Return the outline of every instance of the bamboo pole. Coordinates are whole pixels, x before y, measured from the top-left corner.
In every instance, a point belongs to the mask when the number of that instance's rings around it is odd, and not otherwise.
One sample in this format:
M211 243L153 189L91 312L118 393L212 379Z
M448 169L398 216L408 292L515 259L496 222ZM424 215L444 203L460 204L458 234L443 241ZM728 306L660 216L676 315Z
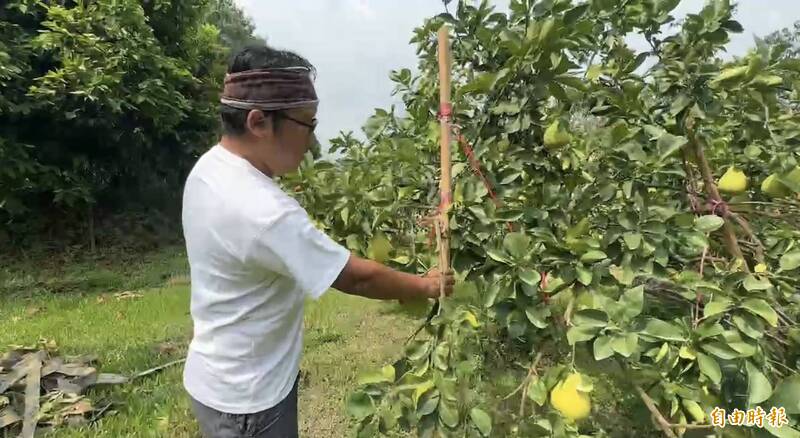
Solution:
M440 95L440 127L441 131L440 144L441 148L440 153L441 176L440 183L440 225L441 240L439 259L441 272L446 272L450 266L449 209L452 201L451 178L451 154L450 150L451 136L450 122L451 112L451 65L448 27L444 25L438 30L438 52Z

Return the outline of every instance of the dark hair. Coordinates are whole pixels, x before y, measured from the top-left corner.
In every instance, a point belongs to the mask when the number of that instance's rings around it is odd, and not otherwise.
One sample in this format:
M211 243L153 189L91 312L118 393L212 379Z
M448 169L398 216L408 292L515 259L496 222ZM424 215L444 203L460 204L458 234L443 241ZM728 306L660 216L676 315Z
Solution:
M252 45L244 48L231 58L228 69L228 73L236 73L255 69L305 67L315 72L314 66L306 59L290 51L280 50L263 45ZM238 136L246 133L246 121L249 110L243 110L221 105L220 114L222 125L223 135Z

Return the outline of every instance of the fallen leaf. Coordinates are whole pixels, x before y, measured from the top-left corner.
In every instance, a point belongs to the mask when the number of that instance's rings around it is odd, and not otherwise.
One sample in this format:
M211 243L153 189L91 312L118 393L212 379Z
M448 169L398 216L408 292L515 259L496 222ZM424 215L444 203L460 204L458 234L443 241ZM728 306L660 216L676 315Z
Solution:
M158 344L156 348L157 353L161 355L169 355L175 353L179 347L175 343L168 341L164 342Z
M66 408L61 411L64 415L83 415L90 412L94 410L92 404L88 399L82 398L77 402Z
M142 294L130 291L125 291L118 293L114 294L114 297L118 300L133 299L137 299L142 297Z
M52 339L47 340L43 339L39 341L45 348L46 350L51 351L55 351L58 349L58 345L56 341Z
M129 381L128 377L119 374L107 373L100 373L97 377L95 385L108 385L123 384Z
M0 410L0 430L1 430L8 426L21 422L22 419L12 408L8 407Z

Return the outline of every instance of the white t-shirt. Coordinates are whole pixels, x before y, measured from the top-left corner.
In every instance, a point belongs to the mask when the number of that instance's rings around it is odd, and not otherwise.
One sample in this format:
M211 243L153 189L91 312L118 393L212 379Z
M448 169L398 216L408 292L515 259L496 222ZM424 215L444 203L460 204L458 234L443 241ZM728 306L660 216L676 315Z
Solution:
M304 209L273 181L242 158L217 144L200 158L189 175L184 190L182 221L191 273L191 313L194 324L194 332L184 370L184 386L192 397L208 407L231 414L255 413L277 405L289 394L298 375L302 346L304 298L317 299L330 287L345 266L351 253L314 227Z

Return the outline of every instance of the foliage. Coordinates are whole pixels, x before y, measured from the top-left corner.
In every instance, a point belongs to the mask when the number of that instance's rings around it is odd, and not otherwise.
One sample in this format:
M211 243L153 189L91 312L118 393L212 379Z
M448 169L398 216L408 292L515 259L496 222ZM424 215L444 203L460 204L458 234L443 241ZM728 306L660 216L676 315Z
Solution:
M772 45L784 45L789 46L785 55L786 58L796 58L800 57L800 21L794 24L792 28L785 28L770 35L765 38L766 42Z
M603 424L593 421L570 422L548 404L548 394L574 370L589 376L597 366L616 369L616 385L652 404L664 424L708 423L711 410L786 404L792 426L768 432L776 436L796 436L798 425L797 394L785 399L800 370L798 219L797 187L788 175L797 167L800 119L791 106L798 101L800 64L780 46L760 42L744 57L727 64L718 57L733 32L742 32L728 0L712 0L677 26L671 14L680 1L556 0L539 1L511 0L509 13L496 12L486 3L460 2L455 14L432 18L415 31L419 75L403 69L392 74L405 106L404 116L380 109L365 123L366 144L345 135L332 144L345 155L339 162L306 163L298 173L285 181L317 217L318 223L356 252L367 253L371 240L387 235L391 242L390 263L413 272L424 272L436 261L426 230L414 220L437 202L438 96L435 33L443 23L451 25L454 92L454 117L498 194L496 204L460 154L453 152L454 198L451 214L453 264L460 280L456 298L433 309L423 337L409 342L406 357L365 380L348 400L348 409L359 422L360 437L406 428L422 436L608 436ZM496 408L485 358L521 350L532 364L518 399L527 397L539 414L531 416ZM730 166L742 170L753 183L742 194L719 196L715 183ZM792 189L789 197L774 200L760 191L761 181L773 174ZM651 51L636 53L624 41L629 33L639 33L651 44ZM550 125L569 133L569 142L543 143ZM726 429L726 436L766 435L767 429ZM689 433L684 429L667 427L665 435ZM649 70L642 67L649 57L657 61ZM581 390L591 392L591 378Z
M242 43L254 30L233 3L224 0L95 1L42 2L31 0L13 0L0 7L0 158L4 164L0 172L0 227L18 239L42 231L57 215L60 228L84 222L86 207L94 205L107 211L128 209L140 202L153 208L175 208L184 176L199 152L205 149L216 130L216 98L225 66L227 46Z

